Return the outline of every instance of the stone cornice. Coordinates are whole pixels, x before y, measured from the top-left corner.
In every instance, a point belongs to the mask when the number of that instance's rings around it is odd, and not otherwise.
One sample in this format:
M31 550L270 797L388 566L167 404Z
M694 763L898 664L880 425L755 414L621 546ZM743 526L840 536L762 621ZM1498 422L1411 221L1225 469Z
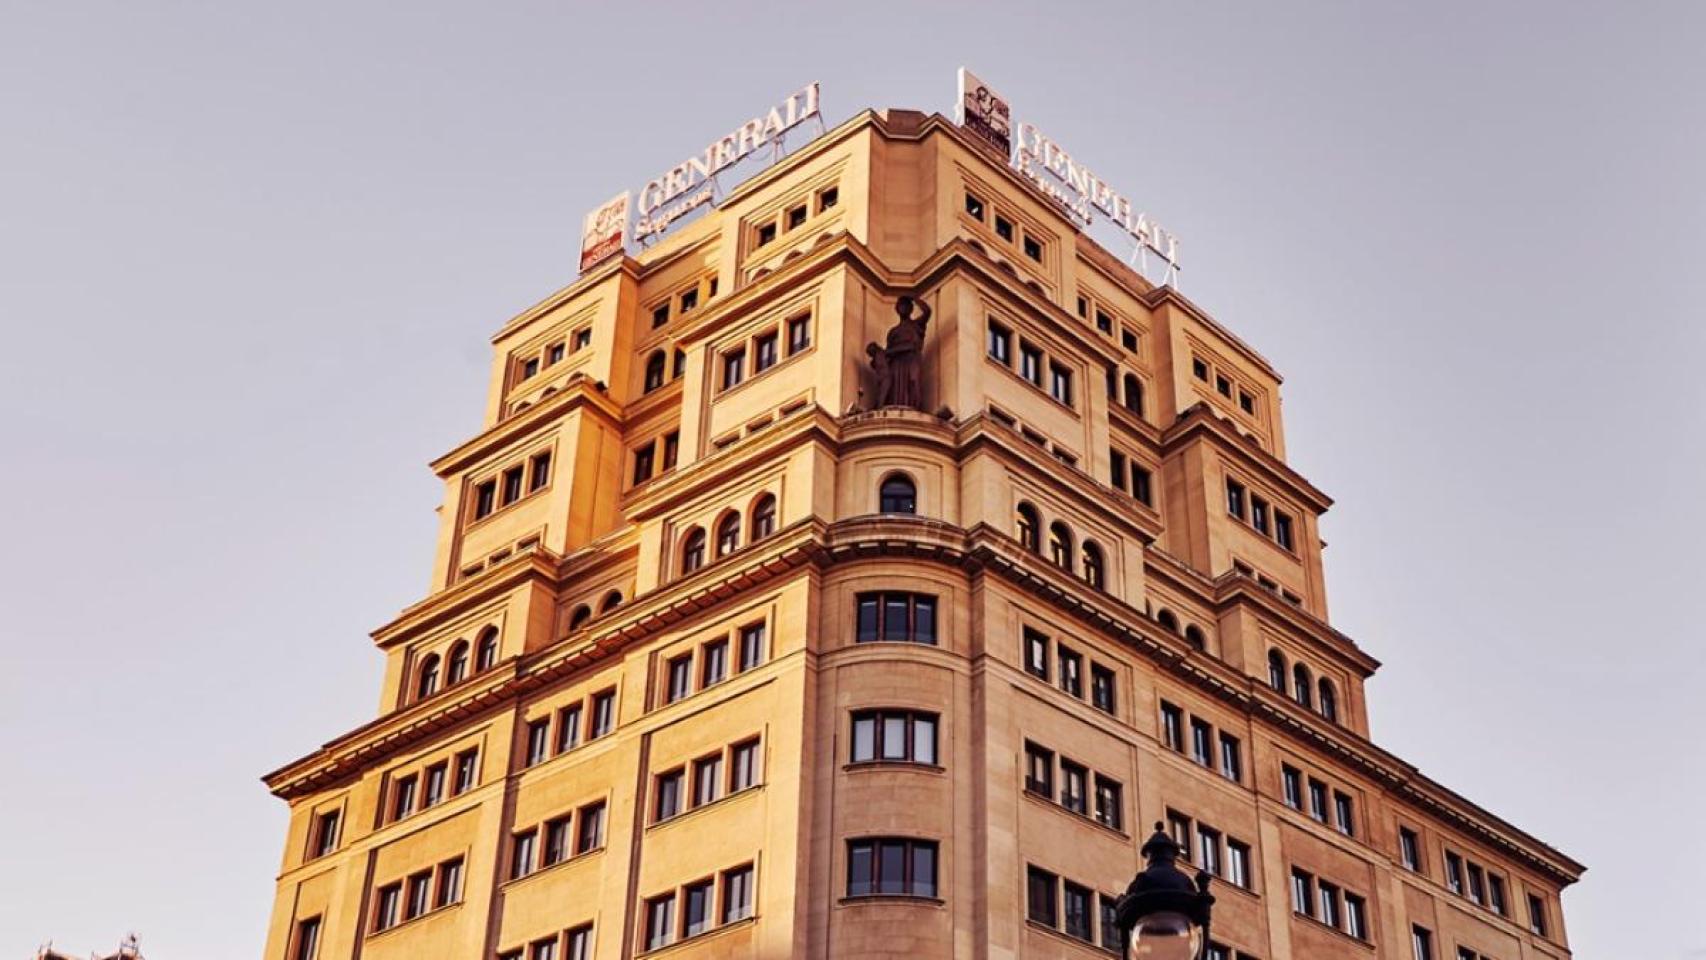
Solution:
M432 461L428 466L441 478L448 477L476 463L500 449L536 431L541 426L575 410L584 410L613 426L621 423L621 411L600 383L582 374L577 374L570 378L559 392L534 404L521 413L502 420Z
M1162 433L1161 452L1163 456L1182 447L1186 442L1197 437L1208 438L1225 451L1235 453L1247 459L1243 462L1259 471L1267 481L1305 503L1318 514L1324 513L1333 505L1333 500L1284 462L1233 430L1230 424L1212 412L1208 406L1199 402L1186 409L1173 424Z

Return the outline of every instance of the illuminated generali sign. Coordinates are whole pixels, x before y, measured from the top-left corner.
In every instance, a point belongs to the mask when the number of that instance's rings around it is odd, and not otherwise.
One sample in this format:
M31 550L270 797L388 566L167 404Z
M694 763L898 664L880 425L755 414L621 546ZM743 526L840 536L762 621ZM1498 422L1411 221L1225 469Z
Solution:
M672 224L701 207L715 203L718 187L717 176L769 145L775 157L781 155L783 138L788 132L808 120L820 117L818 82L814 82L788 96L651 181L639 190L633 206L639 217L633 224L633 239L642 242L652 240L668 230ZM625 251L630 210L630 194L625 192L587 215L583 224L581 272Z
M1020 123L1015 162L1018 171L1045 193L1089 226L1098 212L1136 240L1141 248L1155 253L1169 265L1169 273L1178 269L1178 237L1135 208L1127 197L1115 190L1031 123Z

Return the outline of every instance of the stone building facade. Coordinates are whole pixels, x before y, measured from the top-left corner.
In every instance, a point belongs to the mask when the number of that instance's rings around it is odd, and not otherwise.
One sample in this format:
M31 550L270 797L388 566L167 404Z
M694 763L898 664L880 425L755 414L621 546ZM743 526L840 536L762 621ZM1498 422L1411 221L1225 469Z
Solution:
M1584 868L1370 742L1363 685L1379 664L1329 623L1318 524L1330 498L1287 465L1277 372L1261 356L1171 287L1153 285L1086 237L1053 202L940 115L864 111L731 190L714 210L642 253L610 260L507 323L495 335L484 429L432 464L446 485L429 595L373 634L387 664L378 718L265 777L291 812L265 958L609 960L634 957L1099 957L1116 950L1105 914L1139 866L1137 844L1160 821L1215 877L1214 957L1271 960L1346 958L1537 960L1570 956L1558 895ZM929 308L910 405L883 406L876 371L903 296Z

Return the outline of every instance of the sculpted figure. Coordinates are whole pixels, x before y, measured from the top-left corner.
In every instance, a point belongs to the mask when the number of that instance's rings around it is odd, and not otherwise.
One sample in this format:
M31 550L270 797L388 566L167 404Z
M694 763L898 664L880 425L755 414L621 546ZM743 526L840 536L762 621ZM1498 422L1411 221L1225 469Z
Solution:
M886 334L886 346L869 343L866 349L876 380L875 398L877 407L899 406L923 410L923 351L926 329L932 312L928 305L904 295L895 304L899 322Z

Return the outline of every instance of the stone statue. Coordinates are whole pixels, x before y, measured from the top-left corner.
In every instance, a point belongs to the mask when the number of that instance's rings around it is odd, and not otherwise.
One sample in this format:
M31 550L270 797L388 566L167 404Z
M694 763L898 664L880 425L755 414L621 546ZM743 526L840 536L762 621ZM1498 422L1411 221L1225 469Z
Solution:
M926 330L931 314L929 305L904 295L895 303L899 322L887 332L885 348L873 343L867 345L867 353L877 380L876 399L878 407L897 406L923 410L923 350Z

